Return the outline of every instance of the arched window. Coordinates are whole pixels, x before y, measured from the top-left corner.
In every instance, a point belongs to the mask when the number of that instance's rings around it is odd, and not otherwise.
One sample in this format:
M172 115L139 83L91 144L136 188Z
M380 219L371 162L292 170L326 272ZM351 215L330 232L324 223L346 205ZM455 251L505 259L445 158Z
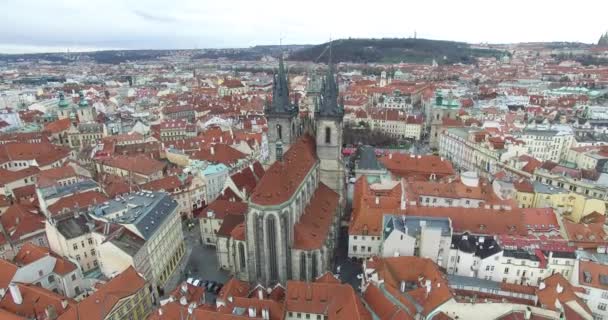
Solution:
M304 252L301 252L300 263L300 280L302 281L306 281L307 279L306 260L306 256Z
M246 266L245 250L243 242L239 242L238 247L239 252L240 268L241 271L244 271Z
M294 139L296 135L295 134L295 123L292 122L292 130L291 134L292 140Z
M318 257L317 252L313 252L312 257L311 266L312 264L312 275L311 279L314 280L316 279L318 275L317 270L317 261Z
M277 124L277 134L278 140L281 140L282 142L282 126L279 124Z
M269 253L268 260L270 272L270 281L278 281L278 265L277 239L276 224L276 220L274 216L270 215L267 219L267 223L266 227L267 229L268 251Z
M325 130L325 142L326 144L330 144L331 142L331 129L330 127L326 127Z

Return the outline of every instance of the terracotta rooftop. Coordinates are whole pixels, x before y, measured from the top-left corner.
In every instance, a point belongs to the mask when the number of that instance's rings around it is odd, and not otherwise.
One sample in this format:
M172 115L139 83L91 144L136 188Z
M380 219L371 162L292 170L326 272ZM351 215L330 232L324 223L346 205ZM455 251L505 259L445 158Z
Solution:
M288 281L286 287L285 306L286 312L297 312L319 314L327 315L328 319L335 320L372 320L371 314L363 305L359 297L351 286L347 284L323 283L316 282L310 283L299 281Z
M146 176L151 175L163 170L166 165L162 162L155 160L143 155L133 156L124 156L118 155L110 158L104 161L102 161L104 165L121 169L126 171L138 173Z
M280 204L288 200L294 193L303 181L317 161L314 138L308 135L304 135L297 140L283 156L283 161L277 161L270 166L254 190L252 195L250 201L256 204L263 205L275 205Z
M422 306L422 314L427 315L444 303L453 298L447 280L436 264L430 259L415 257L407 257L379 258L375 257L365 263L366 269L374 269L378 274L378 280L384 280L384 286L389 293L405 305L410 305L413 303L401 293L400 289L402 280L416 285L414 289L407 291L407 294L416 301L416 303Z
M428 180L431 175L435 174L437 178L454 175L455 173L451 163L447 160L443 159L438 156L430 155L423 156L397 153L394 153L380 158L380 162L390 171L394 174L403 178L414 178L418 180Z
M56 253L51 252L49 248L42 247L29 243L25 243L14 258L14 262L22 266L28 265L38 260L47 256L51 256L55 258L56 262L54 267L53 272L60 275L64 275L69 273L77 269L76 265L68 260L55 254Z
M294 225L294 239L293 248L305 250L309 250L321 248L326 241L331 226L335 218L339 204L339 195L324 184L320 182L304 212L300 218L299 222Z
M21 237L27 237L37 233L44 233L45 228L44 221L44 217L39 212L37 208L30 204L24 203L18 203L10 206L0 218L0 220L4 229L10 235L11 239L14 243L18 243L22 241ZM4 244L5 238L0 239L0 244Z
M147 287L146 281L137 273L133 267L129 267L124 271L99 288L98 290L78 303L72 311L65 314L58 318L58 320L74 320L81 319L100 320L105 319L105 315L102 316L99 311L103 302L104 310L106 310L106 314L123 299L137 293L138 291Z
M85 209L91 206L103 203L109 199L102 193L93 190L74 194L60 199L48 207L48 211L49 211L51 215L56 215L61 214L64 209L72 210L75 209Z

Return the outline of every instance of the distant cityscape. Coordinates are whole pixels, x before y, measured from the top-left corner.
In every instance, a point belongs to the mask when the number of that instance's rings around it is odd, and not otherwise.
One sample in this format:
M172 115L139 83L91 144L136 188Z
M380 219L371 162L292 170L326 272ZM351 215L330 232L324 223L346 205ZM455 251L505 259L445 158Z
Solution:
M228 49L159 50L124 50L0 55L0 319L64 320L91 319L205 320L242 319L382 320L511 319L608 319L608 226L605 219L608 200L608 36L605 32L595 44L557 42L501 44L480 44L412 38L339 39L316 45L275 45Z

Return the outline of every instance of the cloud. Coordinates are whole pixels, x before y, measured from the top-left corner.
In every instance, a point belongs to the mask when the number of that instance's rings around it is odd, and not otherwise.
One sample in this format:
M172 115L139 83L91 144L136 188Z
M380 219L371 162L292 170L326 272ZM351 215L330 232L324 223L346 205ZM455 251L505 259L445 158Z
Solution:
M141 10L132 10L132 13L139 17L140 17L145 20L148 20L154 22L169 23L173 22L177 22L178 20L173 17L168 16L164 16L153 14L148 13Z
M330 36L334 39L352 37L408 37L417 32L418 37L471 42L568 41L595 42L608 28L604 13L608 11L608 1L579 0L574 7L569 0L513 0L507 2L472 0L433 0L417 1L387 0L372 2L341 0L307 0L296 5L286 4L284 0L233 0L223 1L201 0L55 0L0 0L0 11L6 13L0 21L0 52L7 47L12 52L18 51L20 46L29 51L35 51L37 46L43 51L56 47L63 51L69 48L118 48L133 49L246 47L261 44L278 44L280 38L285 43L315 44L327 41Z

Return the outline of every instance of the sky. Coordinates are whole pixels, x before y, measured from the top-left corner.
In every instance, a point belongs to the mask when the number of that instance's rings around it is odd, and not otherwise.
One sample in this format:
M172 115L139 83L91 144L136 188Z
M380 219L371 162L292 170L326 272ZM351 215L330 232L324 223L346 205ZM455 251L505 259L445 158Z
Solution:
M349 38L413 37L414 33L420 38L473 42L503 43L545 41L570 41L595 43L608 28L608 0L510 0L506 1L486 0L385 0L370 1L356 0L314 0L298 1L276 0L0 0L0 53L85 51L109 49L180 49L246 47L263 44L320 44L330 39Z

